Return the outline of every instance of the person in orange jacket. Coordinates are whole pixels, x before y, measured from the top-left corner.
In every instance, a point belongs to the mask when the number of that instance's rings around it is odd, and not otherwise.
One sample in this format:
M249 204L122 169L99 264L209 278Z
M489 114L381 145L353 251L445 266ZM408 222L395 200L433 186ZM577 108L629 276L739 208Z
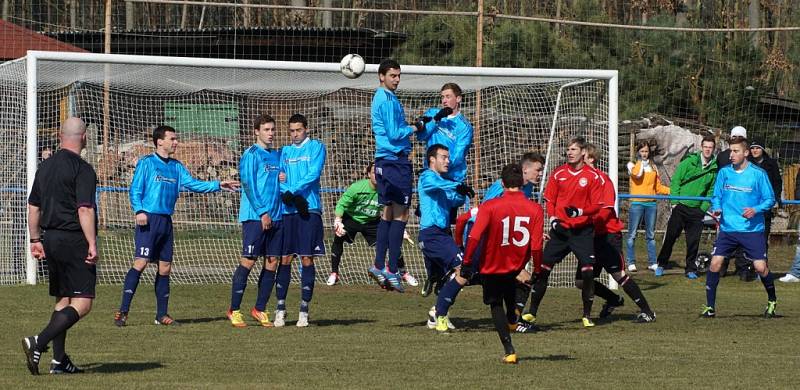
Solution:
M626 258L628 272L636 272L634 244L640 222L644 217L645 225L645 236L648 258L648 269L655 271L657 266L655 242L655 225L657 217L657 203L655 199L641 198L632 198L629 210L629 221L628 225L629 231L626 238L627 249ZM636 146L638 161L634 162L628 162L627 167L630 178L630 195L670 195L670 188L662 184L657 169L650 158L651 148L647 141L639 141Z

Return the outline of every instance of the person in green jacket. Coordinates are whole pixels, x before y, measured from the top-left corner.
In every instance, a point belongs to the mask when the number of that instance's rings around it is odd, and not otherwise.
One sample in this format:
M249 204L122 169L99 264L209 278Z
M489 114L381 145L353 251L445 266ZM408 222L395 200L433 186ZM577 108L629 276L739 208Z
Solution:
M367 178L352 183L342 195L335 208L334 232L335 234L331 258L331 273L327 281L327 285L332 286L340 280L339 269L345 242L352 244L357 234L361 234L370 246L374 246L377 239L377 227L383 206L378 201L374 168L374 163L370 161L366 170ZM405 268L404 260L402 254L398 260L398 272L402 275L402 279L410 285L417 286L419 282Z
M695 262L698 252L703 225L703 219L710 205L710 201L690 200L672 200L672 212L669 219L666 234L657 259L658 266L655 272L655 276L662 276L664 268L669 262L674 244L683 229L686 233L686 261L685 274L688 279L697 279L697 267ZM716 143L712 136L705 136L701 143L701 150L686 157L678 166L672 177L670 187L672 196L710 197L713 191L717 170L717 164L714 154Z

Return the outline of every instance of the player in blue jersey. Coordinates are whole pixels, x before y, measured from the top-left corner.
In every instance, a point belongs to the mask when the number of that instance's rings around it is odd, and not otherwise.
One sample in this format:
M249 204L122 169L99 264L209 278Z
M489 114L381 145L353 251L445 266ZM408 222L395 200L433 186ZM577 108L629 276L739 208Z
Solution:
M473 127L466 117L460 111L463 93L460 87L454 83L446 83L440 90L442 108L435 107L429 109L417 120L423 122L422 131L416 132L416 137L420 142L425 142L427 148L437 143L446 146L450 153L450 164L448 172L444 173L443 177L462 183L467 177L467 165L466 158L472 145L473 137ZM424 161L424 168L428 167L428 163Z
M289 120L290 137L292 144L282 148L281 164L282 178L280 188L282 193L281 198L284 204L283 221L283 256L278 271L276 284L277 308L275 316L274 326L280 327L285 325L286 307L285 302L291 277L290 273L292 260L295 255L301 259L301 295L300 310L296 327L308 327L308 318L309 304L312 299L316 273L314 258L325 254L323 225L321 216L322 210L322 203L320 195L320 180L326 157L326 148L321 142L308 137L308 125L306 117L300 114L293 114Z
M533 152L523 154L520 161L523 171L523 176L524 184L521 189L527 198L533 199L534 186L540 183L545 163L545 159L541 154ZM500 196L503 194L504 190L501 179L497 179L486 191L482 199L482 203Z
M139 158L129 192L129 197L135 216L135 249L133 266L126 275L123 286L122 299L119 311L115 313L115 324L122 327L126 324L129 308L139 282L141 273L150 262L159 262L155 280L156 303L157 309L155 323L162 325L179 325L168 313L168 302L170 293L169 278L173 253L173 230L171 218L181 187L193 192L205 193L216 192L221 190L236 191L239 186L239 181L204 181L196 179L178 160L171 158L178 145L176 130L169 126L163 125L157 127L153 132L152 138L156 148L155 153Z
M387 284L395 291L404 292L398 272L398 261L400 257L405 228L409 215L409 207L411 203L413 172L408 156L412 148L410 137L413 132L422 130L422 126L414 128L406 123L404 110L395 93L400 81L400 65L394 60L389 59L381 62L378 69L380 85L374 94L371 106L371 124L376 143L375 166L378 196L379 203L385 205L377 230L376 253L374 265L368 269L368 275L381 285ZM388 267L385 261L388 250Z
M774 278L767 265L767 253L764 220L764 213L770 210L776 201L769 178L765 171L748 161L749 147L745 138L731 140L730 155L731 163L720 170L715 182L710 211L715 215L720 217L720 230L712 252L712 258L706 281L706 295L707 301L700 316L711 318L716 316L715 306L716 292L724 259L738 248L742 249L747 260L751 261L756 271L760 276L768 296L768 303L764 312L766 318L774 317L777 300L775 291Z
M461 289L469 281L460 276L459 272L462 260L462 252L455 243L450 228L450 210L463 204L466 196L474 197L474 191L468 185L447 179L442 176L449 170L449 149L442 144L435 144L427 149L426 156L429 168L424 170L418 180L418 190L420 202L420 208L424 210L420 219L419 245L425 259L426 268L430 274L450 275L450 279L441 288L435 305L429 312L428 327L443 332L453 328L447 317L449 310Z
M265 309L275 281L279 258L282 254L282 206L279 182L281 155L280 150L272 147L276 128L276 120L269 115L262 114L256 117L253 122L256 142L243 153L239 166L242 190L239 214L239 221L242 225L242 257L232 277L231 303L226 315L234 327L245 327L246 323L240 310L240 306L249 275L258 258L263 256L264 262L258 280L258 291L255 305L249 313L261 326L268 327L273 326Z

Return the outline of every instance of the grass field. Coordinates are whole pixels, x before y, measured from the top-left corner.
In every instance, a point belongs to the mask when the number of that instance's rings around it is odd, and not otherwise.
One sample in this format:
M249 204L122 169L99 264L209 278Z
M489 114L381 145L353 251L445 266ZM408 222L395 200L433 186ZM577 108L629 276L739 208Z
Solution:
M541 388L690 388L790 388L800 363L800 351L795 342L800 321L800 285L778 284L779 310L783 317L769 320L761 318L766 297L760 282L745 283L731 277L721 280L718 302L718 319L697 318L704 297L704 277L691 282L678 274L657 278L640 271L636 277L659 317L655 324L630 324L636 309L631 302L593 329L583 329L579 323L580 303L578 290L550 288L539 314L543 332L513 336L521 360L519 366L504 366L498 362L503 350L489 320L488 309L481 304L480 288L465 288L450 314L458 330L442 336L422 326L432 298L423 298L416 293L388 293L371 286L351 287L316 287L309 328L294 328L299 291L293 288L289 297L289 327L233 329L223 315L229 301L229 285L173 286L170 311L185 326L172 328L153 326L154 300L151 286L141 286L127 328L112 326L112 317L120 295L119 286L100 286L94 311L71 330L66 348L75 362L89 370L87 374L64 377L45 375L33 378L26 369L19 339L38 332L50 317L46 286L4 287L0 299L5 314L1 317L0 388L181 388L438 388L456 386L468 388L508 388L514 386ZM255 288L249 286L243 308L253 303Z

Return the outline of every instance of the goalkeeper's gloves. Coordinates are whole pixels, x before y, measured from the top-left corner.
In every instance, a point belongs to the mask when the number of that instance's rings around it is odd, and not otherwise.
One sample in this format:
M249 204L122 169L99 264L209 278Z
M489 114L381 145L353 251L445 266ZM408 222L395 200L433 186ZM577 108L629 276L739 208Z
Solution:
M437 122L450 115L453 113L453 109L449 107L445 107L441 109L440 109L436 115L434 116L434 120Z
M293 193L289 191L285 191L281 196L281 198L282 202L286 205L291 205L293 201L294 195Z
M551 227L553 231L559 234L564 234L568 233L568 229L562 224L563 221L559 219L555 218L551 218L550 223Z
M456 186L455 191L459 194L464 196L468 196L470 198L474 198L475 196L475 192L472 187L464 183L461 183Z
M569 206L564 209L568 217L573 218L583 215L583 210L579 208L573 206Z
M472 265L466 265L462 264L461 266L459 275L463 278L469 280L471 280L474 275L474 271Z
M294 206L298 212L301 217L306 218L310 215L309 214L308 203L306 199L299 195L295 195L292 201Z
M335 235L339 237L343 237L346 233L342 219L337 217L334 222L334 231Z
M417 133L423 133L425 129L425 125L432 120L432 118L428 116L420 116L415 120L414 124Z

